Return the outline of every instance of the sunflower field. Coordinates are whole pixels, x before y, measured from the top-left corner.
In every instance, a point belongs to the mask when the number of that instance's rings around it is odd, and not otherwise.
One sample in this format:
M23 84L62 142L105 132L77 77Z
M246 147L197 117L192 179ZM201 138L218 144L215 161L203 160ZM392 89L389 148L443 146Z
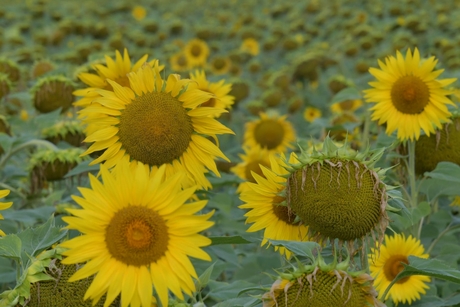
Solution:
M460 307L460 82L460 1L396 0L367 1L361 0L302 1L212 0L172 1L161 0L117 1L0 0L0 307L73 307L77 306L150 307L394 307Z

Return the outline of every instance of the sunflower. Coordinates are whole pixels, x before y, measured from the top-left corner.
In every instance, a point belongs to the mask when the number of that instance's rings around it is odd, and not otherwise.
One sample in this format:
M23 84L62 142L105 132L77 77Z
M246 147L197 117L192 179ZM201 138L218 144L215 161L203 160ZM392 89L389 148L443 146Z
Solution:
M146 9L143 6L137 5L135 6L134 6L131 13L132 15L137 21L141 21L146 17L147 13Z
M170 60L169 60L171 67L172 70L178 72L187 71L189 68L189 63L187 58L183 52L179 52L171 56Z
M69 279L69 283L97 274L86 292L84 299L92 298L94 304L106 293L107 297L104 307L108 305L121 293L121 306L151 306L153 286L162 306L168 306L168 290L180 299L184 299L183 292L190 296L195 289L193 280L197 275L189 257L210 261L210 256L201 249L210 244L211 240L197 233L211 227L214 222L208 221L213 212L202 215L194 214L203 209L207 200L183 204L194 195L196 186L181 191L180 184L186 173L179 172L164 180L166 169L165 165L153 171L141 163L130 162L123 158L111 174L105 166L101 165L102 183L90 174L91 189L80 188L81 196L72 197L83 209L67 209L73 216L63 217L68 229L76 229L83 234L61 244L70 250L63 253L66 257L61 263L68 264L87 263Z
M76 96L81 96L82 98L75 102L74 105L83 107L89 105L96 98L101 96L93 90L100 89L113 90L107 79L114 81L123 86L129 87L130 85L127 75L129 72L136 71L145 63L147 62L148 55L145 55L138 60L133 66L127 49L124 49L123 57L117 49L115 53L115 60L107 55L105 56L106 64L107 65L99 64L92 65L98 74L94 74L86 72L79 73L78 77L81 81L89 86L88 88L76 90L72 93ZM154 60L147 63L153 66Z
M215 107L221 109L230 109L234 103L235 97L228 94L231 90L232 86L231 82L226 84L224 80L214 83L211 82L206 79L205 71L196 70L195 73L191 73L190 76L191 80L196 81L196 85L195 83L190 84L191 88L197 88L200 90L213 94L213 97L208 100L200 105L200 107ZM221 113L213 115L215 117L219 117Z
M410 236L406 238L404 234L396 234L391 237L385 234L385 243L381 246L379 252L376 248L371 249L371 254L369 255L370 273L375 278L376 288L379 293L379 298L381 299L385 290L392 281L404 268L402 263L409 264L408 256L415 256L426 259L429 255L425 253L424 248L419 240ZM425 284L430 281L430 277L421 275L414 275L403 278L394 284L384 299L391 298L396 305L400 302L410 304L415 301L420 299L420 295L425 293L429 286Z
M419 51L416 47L413 53L408 49L405 59L398 50L396 57L391 56L386 58L385 63L379 61L380 70L376 68L370 68L369 72L379 80L369 83L373 88L364 91L366 101L377 103L372 108L372 120L378 120L378 124L387 124L386 131L389 135L398 129L397 138L403 141L409 139L419 139L421 128L428 136L435 131L435 127L442 128L442 123L447 122L450 114L446 104L455 105L447 96L453 92L443 88L456 81L456 78L444 79L436 79L444 70L433 70L437 62L433 56L421 62Z
M259 55L260 49L258 41L253 38L247 38L245 39L244 39L240 47L240 50L244 52L246 52L253 56Z
M213 158L218 157L228 160L218 147L209 140L207 136L215 137L215 134L234 133L211 117L226 111L212 107L197 107L215 96L197 89L186 88L192 81L188 79L180 80L179 76L174 74L169 76L167 80L162 79L158 65L152 67L145 65L139 71L128 74L131 88L123 87L117 83L109 80L109 84L113 87L114 91L100 90L95 91L102 97L95 100L93 104L84 108L87 114L96 113L99 117L91 115L87 117L88 131L92 131L84 141L93 143L84 154L90 154L96 151L105 150L104 154L91 162L92 165L104 161L109 168L115 165L124 156L156 168L167 163L166 170L168 176L184 169L188 174L189 184L198 184L200 188L207 188L212 187L205 176L206 170L205 166L220 176Z
M189 67L201 67L205 65L210 52L209 48L205 41L198 39L193 39L188 42L184 48L184 54L187 60Z
M244 136L244 142L246 146L251 147L259 146L263 148L266 148L271 151L284 152L289 148L293 148L292 144L295 140L295 132L291 123L286 120L287 115L279 116L276 114L270 115L262 112L260 115L260 119L246 123L246 130Z
M247 186L247 182L255 183L256 181L251 173L253 172L265 178L261 168L261 166L270 167L269 151L266 149L258 147L244 147L245 154L240 155L242 162L239 163L234 167L230 170L242 179L247 181L240 184L238 188L237 192L240 193L245 190Z
M216 56L211 60L210 67L211 70L214 75L218 75L225 74L229 72L232 65L231 59L228 57L220 56Z
M4 210L10 208L12 204L12 202L0 202L0 210ZM10 192L9 190L0 190L0 199L6 197ZM0 236L5 236L5 234L1 229L0 232ZM3 217L0 213L0 219L3 219Z
M322 115L322 113L320 109L313 107L307 107L305 110L303 115L305 120L311 123L315 121L316 119L321 117Z
M253 223L246 232L255 232L264 229L264 234L261 246L265 245L269 239L277 240L306 241L307 237L308 227L300 224L295 220L296 216L288 207L279 205L285 198L277 194L283 190L286 183L286 179L284 175L288 174L281 160L274 157L274 155L270 155L270 168L260 165L262 176L252 170L251 175L255 183L249 182L244 188L240 197L245 204L238 207L242 209L250 209L245 215L247 218L246 223ZM290 259L292 253L285 248L276 246L275 249ZM291 155L291 163L295 157Z
M326 264L319 253L312 265L304 265L298 262L299 266L294 271L282 273L279 278L275 281L271 287L270 292L265 293L262 297L264 307L326 307L333 306L356 307L384 307L385 305L376 298L377 294L373 286L373 279L369 275L362 272L357 272L349 271L349 259L339 263L335 259L333 263Z

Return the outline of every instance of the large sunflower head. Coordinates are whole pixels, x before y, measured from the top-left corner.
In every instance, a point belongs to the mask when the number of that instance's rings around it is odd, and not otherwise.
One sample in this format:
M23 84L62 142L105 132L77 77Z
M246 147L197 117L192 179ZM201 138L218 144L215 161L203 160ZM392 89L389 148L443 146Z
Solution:
M115 51L115 60L106 54L105 57L106 65L100 64L95 64L91 66L96 72L96 74L87 72L82 72L77 75L79 79L89 87L77 90L72 93L76 96L81 96L82 98L75 102L74 105L83 107L89 105L96 98L101 96L93 90L98 89L113 90L111 84L107 81L108 79L114 81L123 86L130 87L129 79L128 79L127 74L133 71L137 71L143 64L147 62L148 55L143 55L133 66L129 55L127 49L124 49L123 57L118 50ZM150 61L149 64L153 65L154 61Z
M288 165L273 154L269 155L270 162L270 166L266 167L263 163L259 163L258 168L249 169L253 181L245 184L241 191L241 200L246 203L238 207L249 210L245 215L247 218L246 223L253 223L247 231L254 232L264 229L264 234L261 245L265 245L270 239L275 240L306 241L308 240L307 234L308 228L297 220L295 213L282 203L286 201L284 196L280 195L285 188L286 180L286 176L290 173L284 168ZM292 253L283 247L274 246L278 251L289 259ZM293 155L290 162L295 162ZM247 175L245 169L245 177Z
M274 114L269 115L266 113L260 113L260 118L256 120L246 123L246 130L244 136L244 145L250 147L261 146L259 147L265 148L271 151L284 152L289 148L293 148L292 144L295 140L295 132L291 123L286 120L287 115L281 116Z
M196 187L181 190L180 183L186 174L180 171L165 180L166 167L162 166L156 171L141 163L129 162L125 159L110 172L101 164L102 183L90 174L91 188L80 188L81 196L72 197L83 209L67 209L72 215L62 219L68 224L67 228L77 230L83 234L65 242L61 246L70 249L63 253L66 257L61 263L68 264L84 263L83 267L76 272L68 281L73 282L95 275L94 279L85 294L85 299L91 298L95 304L103 295L107 294L105 306L109 305L120 293L122 306L135 306L150 307L152 298L152 285L163 307L168 305L168 290L183 301L185 293L190 296L195 289L193 278L198 278L189 257L210 261L209 255L201 249L210 244L211 240L198 233L213 225L209 219L213 212L202 215L195 215L206 206L207 201L187 202L193 195Z
M0 210L4 210L10 208L12 204L12 202L0 202ZM11 192L8 190L0 190L0 199L6 197ZM5 236L5 234L0 228L0 236ZM4 218L3 217L0 213L0 220Z
M246 202L243 208L254 208L262 203L266 206L270 205L282 208L291 215L290 219L293 223L308 226L309 236L312 240L319 242L330 241L346 242L351 253L355 250L355 241L362 241L371 233L380 243L383 239L383 234L388 224L386 209L387 199L386 186L382 181L385 171L372 167L381 156L384 150L379 150L369 153L368 149L362 153L354 152L347 146L337 147L330 138L326 138L321 153L313 148L311 154L303 150L301 155L291 154L289 161L284 160L277 168L285 168L284 172L264 170L265 179L253 173L257 184L248 184L251 190L242 194L242 200ZM261 216L252 220L264 220Z
M207 80L205 72L202 70L196 70L195 72L190 74L190 79L197 82L190 85L190 86L198 88L200 90L213 94L213 97L199 106L204 107L215 107L221 109L231 109L231 107L234 103L235 97L230 95L229 94L232 88L232 83L225 83L225 79L214 83ZM215 115L215 117L219 117L220 113Z
M74 89L74 85L72 81L64 76L57 75L55 76L43 77L38 80L36 84L32 87L31 92L33 96L34 107L41 113L49 113L62 107L62 113L72 106L73 98L72 93Z
M373 286L373 279L367 274L363 272L353 272L348 270L348 260L337 264L337 262L327 264L319 258L311 265L298 264L301 265L292 272L284 273L275 281L270 290L262 296L264 302L263 307L326 307L334 306L355 307L381 307L386 306L376 299L377 294Z
M188 63L189 67L200 67L204 66L207 62L208 57L210 52L210 50L206 42L200 39L195 38L189 41L185 46L183 51Z
M188 79L181 80L179 76L174 74L163 80L158 65L151 67L145 64L139 71L128 74L131 88L124 87L113 81L108 81L115 91L99 90L95 91L101 96L83 110L88 115L85 121L88 125L88 135L84 142L94 142L84 154L89 154L96 151L105 150L103 154L91 163L95 164L104 161L108 167L112 167L124 156L156 168L163 164L167 165L166 171L168 175L184 169L188 173L189 184L197 183L200 188L209 188L210 184L204 175L207 171L206 167L219 175L213 158L218 157L228 160L215 144L209 140L207 136L215 137L216 134L233 133L232 131L212 118L226 110L213 107L197 107L211 99L213 95L195 88L187 87L192 81Z
M390 134L397 130L397 138L403 141L408 139L419 140L421 128L428 135L435 132L435 128L441 128L443 122L447 122L450 115L447 105L455 105L447 96L453 92L444 88L454 82L457 78L443 79L436 79L444 70L434 70L437 61L434 56L421 61L419 52L416 47L413 54L409 48L404 59L399 50L395 56L386 57L385 63L378 61L380 69L370 67L369 72L378 80L368 83L374 88L364 91L367 102L377 103L371 108L373 120L378 120L378 124L386 124L386 133Z
M407 277L401 279L393 285L385 298L383 296L385 290L393 280L404 268L403 263L409 264L408 257L412 255L422 258L428 258L429 255L425 253L424 248L420 241L410 236L406 238L404 234L396 234L392 237L385 235L385 241L378 251L377 248L372 248L369 257L370 271L371 275L375 280L376 288L379 293L379 299L387 300L390 297L396 305L399 303L406 303L410 305L413 302L420 299L422 293L424 295L429 287L426 283L430 281L430 277L421 275L414 275Z

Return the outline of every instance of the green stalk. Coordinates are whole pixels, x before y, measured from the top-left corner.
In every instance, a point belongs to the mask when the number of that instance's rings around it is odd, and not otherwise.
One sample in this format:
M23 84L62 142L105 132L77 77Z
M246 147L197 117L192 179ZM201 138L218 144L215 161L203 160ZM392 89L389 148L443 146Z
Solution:
M53 144L45 140L34 139L26 142L15 147L8 151L0 161L0 169L2 169L8 160L14 155L20 151L30 146L42 146L47 147L53 150L57 151L59 149Z
M408 173L410 188L410 205L413 209L417 206L418 202L418 194L416 182L415 171L415 141L412 140L408 142L409 155L408 158L409 161L408 166Z

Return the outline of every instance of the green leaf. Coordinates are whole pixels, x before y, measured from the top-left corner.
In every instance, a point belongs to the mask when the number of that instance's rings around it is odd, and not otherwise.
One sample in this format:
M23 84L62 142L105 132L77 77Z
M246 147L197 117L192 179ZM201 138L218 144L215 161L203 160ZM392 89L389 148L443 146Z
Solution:
M233 298L219 303L213 306L214 307L238 307L253 306L254 303L258 301L260 302L260 300L259 299L239 298Z
M26 227L30 227L39 221L43 221L48 219L55 210L55 207L40 207L33 209L26 209L13 211L13 210L6 211L1 215L4 215L5 219L13 221L17 221L23 223Z
M0 238L0 256L17 260L20 260L21 256L22 243L20 238L15 234L11 234Z
M61 239L66 235L67 231L60 228L54 226L54 216L51 216L47 222L35 228L28 229L18 234L19 238L22 240L23 250L24 253L29 256L36 256L40 252L49 247Z
M216 262L215 262L210 266L200 275L196 285L197 291L199 291L207 286L214 268L214 266Z
M91 172L99 171L100 166L98 164L90 166L89 163L93 162L91 161L93 160L85 160L80 163L66 174L63 178L67 178L84 173Z
M283 246L298 256L303 256L307 257L312 260L314 260L313 252L316 248L318 251L320 247L318 243L314 242L300 242L296 241L274 240L269 240L269 243L275 246Z
M401 271L389 285L382 296L385 297L393 285L398 281L404 278L414 275L423 275L432 277L448 281L453 283L460 284L460 271L453 268L444 262L438 259L425 259L413 256L408 257L409 264L404 264L404 270Z
M225 236L223 237L208 237L210 238L212 242L211 245L231 244L245 244L252 243L252 242L247 240L241 236Z
M7 152L10 150L13 144L15 139L12 137L3 132L0 132L0 148L3 148L4 151Z
M346 88L337 93L332 99L331 104L348 100L361 99L361 94L359 90L353 87L350 87Z
M460 166L451 162L439 162L435 169L431 172L426 172L424 175L431 178L436 179L444 180L446 181L460 183Z

